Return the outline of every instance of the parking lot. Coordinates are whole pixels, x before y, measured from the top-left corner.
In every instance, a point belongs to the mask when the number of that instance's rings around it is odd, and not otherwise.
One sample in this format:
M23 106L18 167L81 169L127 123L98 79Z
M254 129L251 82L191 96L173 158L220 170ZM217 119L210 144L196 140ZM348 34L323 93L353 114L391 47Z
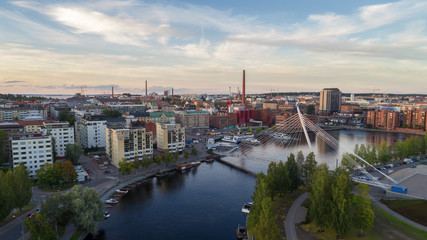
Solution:
M416 168L405 168L395 172L389 176L391 177L399 182L399 185L406 186L408 189L408 194L418 196L427 199L427 193L426 189L427 183L427 165L418 164Z

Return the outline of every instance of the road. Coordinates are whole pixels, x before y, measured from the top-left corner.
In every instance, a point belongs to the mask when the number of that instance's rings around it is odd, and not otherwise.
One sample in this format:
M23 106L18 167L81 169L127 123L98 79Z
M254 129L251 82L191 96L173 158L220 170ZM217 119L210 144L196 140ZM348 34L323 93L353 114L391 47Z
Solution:
M301 206L304 201L308 198L308 194L309 193L305 192L296 199L290 208L286 217L285 222L285 227L286 239L291 240L298 240L297 235L295 230L296 218L297 211Z

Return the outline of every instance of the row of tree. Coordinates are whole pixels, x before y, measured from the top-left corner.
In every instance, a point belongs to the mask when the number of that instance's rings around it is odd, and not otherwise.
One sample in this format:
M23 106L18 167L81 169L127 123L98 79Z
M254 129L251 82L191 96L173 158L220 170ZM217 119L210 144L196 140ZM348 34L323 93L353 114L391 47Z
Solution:
M74 225L78 228L89 232L93 234L97 233L98 226L97 222L104 219L103 209L104 205L100 199L96 190L92 188L83 187L79 185L75 185L70 191L63 195L59 194L53 194L48 196L41 207L40 213L36 213L34 217L25 221L25 227L28 232L30 232L33 239L58 239L58 226L64 226L71 220Z
M49 163L45 163L41 168L37 170L36 175L38 180L37 180L40 185L47 185L51 187L58 186L69 183L77 181L77 175L74 167L71 161L66 161L58 164L58 162L53 164Z
M13 209L18 208L21 210L24 206L28 204L32 197L32 184L29 179L29 175L24 165L21 164L13 170L9 170L6 172L0 170L0 221L2 221L8 216L9 216Z
M349 172L343 168L338 168L334 171L330 171L326 164L321 164L316 169L314 173L311 185L312 189L309 194L310 202L307 221L312 221L322 230L329 228L333 228L339 237L345 236L353 225L362 231L368 231L372 229L375 216L370 206L371 204L369 197L369 186L364 184L359 184L357 188L359 195L353 205L352 201L353 197L350 192L353 188L353 184L350 179Z
M169 164L174 163L179 157L179 152L171 153L167 151L163 154L155 156L153 160L149 158L144 158L143 160L139 160L129 161L124 158L118 163L119 167L119 172L123 175L127 175L131 173L134 169L143 168L148 168L153 164L161 165L162 163ZM191 153L191 154L195 156L198 154L197 149L193 147ZM190 153L186 149L184 152L184 157L187 159Z
M305 159L303 153L299 152L296 160L294 154L290 154L285 164L281 160L279 163L271 162L268 167L267 174L261 173L258 174L254 192L252 198L254 203L251 209L248 220L248 227L252 232L249 233L257 239L280 239L280 233L279 228L276 223L276 216L273 211L273 201L276 196L284 195L297 189L311 179L316 166L315 155L311 152Z
M418 136L408 138L403 141L399 140L393 145L388 146L384 140L379 147L373 146L366 146L363 144L355 146L354 153L364 159L371 164L383 164L387 163L391 161L398 160L409 157L413 157L427 154L427 134L423 137ZM352 154L344 154L342 160L342 165L346 166L349 169L354 169L357 165L351 160L355 160L362 165L365 165L360 161Z

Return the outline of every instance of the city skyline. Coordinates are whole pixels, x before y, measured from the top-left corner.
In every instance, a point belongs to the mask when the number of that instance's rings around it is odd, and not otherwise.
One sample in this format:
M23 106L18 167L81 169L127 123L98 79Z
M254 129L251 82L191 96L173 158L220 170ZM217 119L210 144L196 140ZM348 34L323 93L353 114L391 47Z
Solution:
M427 38L425 30L427 2L409 0L405 1L361 1L349 3L340 1L310 2L274 1L270 4L220 1L182 1L178 2L166 1L159 3L155 1L10 1L0 4L0 72L0 90L5 93L20 93L39 92L43 94L71 94L79 91L83 84L88 94L100 94L111 91L113 85L116 92L145 93L144 81L148 79L149 91L160 92L174 88L175 94L196 93L228 93L230 86L234 93L241 85L241 70L246 69L246 90L247 94L268 92L319 91L326 87L336 87L345 92L361 93L379 89L378 93L426 93L425 81Z

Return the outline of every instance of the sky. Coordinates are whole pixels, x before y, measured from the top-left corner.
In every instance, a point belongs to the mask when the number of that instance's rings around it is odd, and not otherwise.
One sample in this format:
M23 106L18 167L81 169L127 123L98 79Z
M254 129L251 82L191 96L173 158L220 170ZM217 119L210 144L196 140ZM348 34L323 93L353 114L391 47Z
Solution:
M377 93L427 93L427 34L426 30L427 10L427 1L419 0L384 1L368 0L348 1L336 0L308 1L279 0L265 1L222 0L154 1L131 0L117 1L112 0L32 1L0 1L0 93L74 94L83 86L87 94L97 94L110 93L113 85L116 93L128 92L143 95L147 79L150 92L174 89L176 94L195 93L229 93L229 86L234 93L241 86L242 70L246 70L246 93L317 91L329 87L336 87L347 93L372 92L375 88Z

